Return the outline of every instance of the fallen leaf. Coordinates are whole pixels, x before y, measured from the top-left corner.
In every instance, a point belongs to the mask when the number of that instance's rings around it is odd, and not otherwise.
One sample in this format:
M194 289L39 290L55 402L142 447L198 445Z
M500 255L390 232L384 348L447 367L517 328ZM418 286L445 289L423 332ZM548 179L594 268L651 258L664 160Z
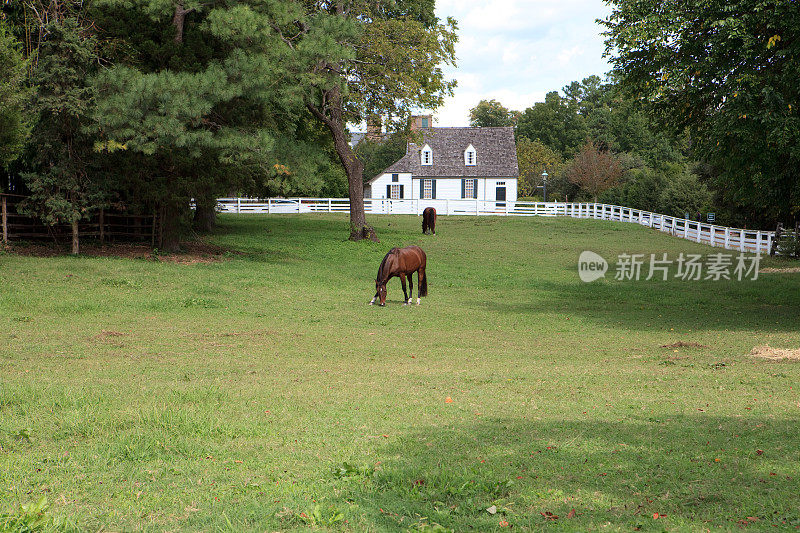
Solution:
M759 449L755 451L757 455L761 455L763 454L763 450Z
M569 518L573 518L577 515L576 514L574 507L567 515L566 517Z
M509 523L505 520L500 520L499 525L501 527L509 527Z
M492 515L496 514L497 510L497 506L493 505L485 510Z
M240 464L244 462L241 460L234 460L235 463Z
M452 398L448 396L447 398L446 396L445 403L453 403L453 399Z

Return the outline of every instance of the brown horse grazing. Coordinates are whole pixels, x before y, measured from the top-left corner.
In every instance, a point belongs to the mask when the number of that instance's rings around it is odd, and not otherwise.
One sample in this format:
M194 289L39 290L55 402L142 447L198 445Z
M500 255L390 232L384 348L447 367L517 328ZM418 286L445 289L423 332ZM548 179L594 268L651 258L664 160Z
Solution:
M431 234L436 235L435 231L436 215L436 209L432 207L428 207L423 210L422 216L422 226L423 234Z
M375 304L375 299L379 297L379 306L385 306L387 291L386 285L389 279L396 276L400 278L404 294L404 305L411 303L413 294L413 284L412 277L415 270L418 275L418 292L417 305L420 305L420 297L427 296L426 255L424 251L416 245L403 248L392 248L383 259L379 268L375 284L377 290L369 305ZM406 292L406 276L408 276L409 292Z

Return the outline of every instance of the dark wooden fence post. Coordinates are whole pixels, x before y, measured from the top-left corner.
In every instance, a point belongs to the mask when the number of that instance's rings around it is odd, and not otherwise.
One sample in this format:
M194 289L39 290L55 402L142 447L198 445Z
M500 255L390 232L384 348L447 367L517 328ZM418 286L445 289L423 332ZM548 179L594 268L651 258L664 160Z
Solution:
M7 197L4 195L0 195L2 207L2 239L3 243L8 243L8 228L7 205Z
M157 212L158 211L154 210L152 218L151 239L151 247L155 247L156 230L157 216Z
M102 207L99 212L99 234L100 244L104 244L104 210Z

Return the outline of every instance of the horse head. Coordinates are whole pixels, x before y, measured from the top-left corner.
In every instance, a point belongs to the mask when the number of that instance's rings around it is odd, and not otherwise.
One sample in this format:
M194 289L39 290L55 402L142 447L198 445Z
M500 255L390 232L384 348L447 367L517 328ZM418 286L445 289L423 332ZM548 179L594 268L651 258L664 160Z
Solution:
M381 281L380 279L376 279L376 294L378 297L380 306L385 306L386 296L387 298L387 292L386 281Z

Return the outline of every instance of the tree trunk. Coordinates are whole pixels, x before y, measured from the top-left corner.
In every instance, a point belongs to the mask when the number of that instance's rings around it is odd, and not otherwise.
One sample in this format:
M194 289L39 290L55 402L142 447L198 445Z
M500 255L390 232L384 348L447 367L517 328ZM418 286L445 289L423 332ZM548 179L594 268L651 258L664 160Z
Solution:
M367 224L364 205L363 164L356 156L348 142L344 132L345 124L340 95L337 89L332 89L328 95L331 102L331 117L327 116L313 104L306 104L309 111L327 127L333 136L335 150L345 170L348 179L350 207L350 240L357 241L367 238L375 242L380 242L373 227Z
M216 198L212 197L196 197L196 206L193 221L193 225L194 229L200 232L207 233L212 232L216 225Z
M183 3L181 2L175 6L175 11L172 24L175 28L174 42L182 45L183 39L183 35L185 19L186 16L191 10L184 9Z
M74 256L79 254L79 225L77 220L73 220L71 225L72 229L72 237L71 252Z
M160 236L159 249L164 252L169 253L177 253L180 249L181 219L184 204L179 201L172 200L166 203L162 209L161 226L162 230Z

